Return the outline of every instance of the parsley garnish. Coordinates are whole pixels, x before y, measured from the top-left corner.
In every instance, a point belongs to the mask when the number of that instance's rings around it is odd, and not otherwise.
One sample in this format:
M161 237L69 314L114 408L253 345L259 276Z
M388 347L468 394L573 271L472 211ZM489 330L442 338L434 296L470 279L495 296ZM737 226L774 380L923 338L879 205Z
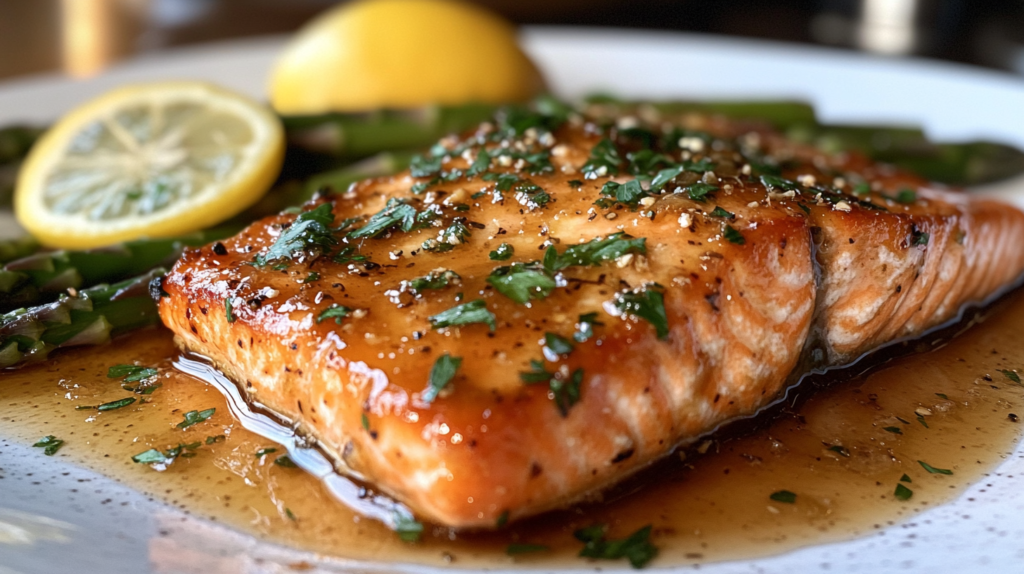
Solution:
M370 424L369 419L366 413L364 412L365 413L361 413L361 424L364 429L365 430L369 431L370 429Z
M856 185L853 189L853 193L858 196L864 196L870 194L871 190L871 185L868 183L861 183Z
M206 445L211 445L226 440L225 435L217 435L211 436L206 437L205 442Z
M601 190L601 194L612 198L617 202L633 207L646 195L640 184L639 180L632 180L623 184L612 181L605 182Z
M511 543L506 549L506 554L512 556L529 553L542 552L550 550L548 546L537 544Z
M435 361L429 376L428 387L420 395L420 399L424 402L429 404L436 398L443 389L447 387L459 368L462 362L462 357L452 357L450 354L446 353Z
M432 328L437 329L452 326L459 326L477 323L487 324L492 332L496 329L496 317L486 307L485 301L478 299L457 306L432 316L428 318Z
M1015 383L1020 384L1022 383L1020 376L1016 372L1012 370L999 370L999 372L1005 376L1009 380Z
M911 483L912 479L908 475L904 473L900 478L900 482L904 482Z
M236 318L233 312L233 303L231 297L227 297L225 300L225 305L226 319L228 323L232 323L236 321Z
M139 454L132 457L133 462L144 464L169 466L177 457L186 458L190 458L196 455L196 451L201 445L200 441L188 444L179 444L175 447L166 450L162 452L154 448Z
M791 504L795 503L796 498L796 494L790 491L786 490L782 490L772 493L769 497L770 499L778 502Z
M256 451L255 455L256 458L261 458L264 456L277 452L277 448L273 447L267 447Z
M545 332L545 347L552 353L556 355L562 355L570 353L573 351L574 347L573 343L568 339L557 334L549 332Z
M913 234L912 245L927 245L930 238L930 234L926 232L918 232Z
M659 171L652 180L650 186L651 189L661 189L674 178L681 174L684 170L683 166L678 165L673 167L667 168Z
M447 150L434 157L430 157L422 155L417 155L412 157L410 163L410 175L417 178L424 177L430 177L435 175L441 170L442 164L442 158Z
M365 225L349 233L348 237L357 238L375 238L394 227L398 227L404 232L408 232L414 229L416 225L436 216L433 212L428 211L418 214L416 209L399 198L390 198L382 210L370 217Z
M714 217L719 217L727 219L734 219L735 215L718 206L709 214Z
M195 411L197 410L190 411L184 414L184 420L176 426L178 428L183 430L208 419L215 413L215 407L201 411Z
M895 498L899 500L905 501L910 499L913 495L913 491L907 487L900 483L898 483L895 488L894 493Z
M535 360L530 360L530 371L519 373L521 381L526 384L534 384L547 382L554 377L554 374L547 371L544 365L543 361Z
M265 254L258 255L255 260L256 266L264 266L271 262L301 255L312 259L333 247L337 242L330 227L334 220L330 204L325 203L312 210L301 213L290 226L281 233Z
M124 377L123 382L127 383L138 382L157 375L159 371L154 368L144 367L135 365L121 364L110 367L107 374L107 378L119 378Z
M563 417L567 416L569 409L580 400L580 389L584 374L583 368L579 368L572 372L568 381L562 380L561 376L547 371L542 361L530 360L530 371L520 373L520 378L523 383L528 384L548 383L553 396L556 406Z
M518 303L524 304L533 299L541 299L547 297L557 285L556 281L550 277L547 271L537 263L515 263L510 266L499 267L492 271L487 280L498 292Z
M709 193L719 190L718 186L701 182L697 182L686 187L684 189L690 199L700 202L706 202Z
M44 448L44 454L47 456L52 456L61 448L65 441L52 435L46 435L31 446L36 447Z
M490 252L489 255L490 260L499 261L505 261L511 258L514 254L514 247L507 243L503 243L494 250Z
M318 324L327 319L334 318L336 323L340 324L343 318L349 315L353 311L350 308L336 304L332 304L332 306L322 311L318 316L316 322Z
M396 510L393 514L393 527L400 539L406 542L417 542L421 537L424 529L423 525L410 515L408 513Z
M583 186L583 181L574 179L570 180L566 183L573 188L579 188Z
M663 340L667 338L669 333L669 327L662 293L656 288L646 288L640 292L630 291L617 293L613 302L614 306L622 313L634 315L647 321L656 329L658 339Z
M761 175L760 179L764 186L770 189L780 189L798 191L800 187L798 183L775 175Z
M737 230L730 225L724 224L722 230L722 234L725 239L734 244L741 245L745 245L745 237Z
M943 469L934 467L923 461L918 460L919 464L928 472L934 474L952 475L953 471L947 469Z
M617 175L619 165L622 161L614 144L611 140L604 138L592 148L590 156L588 160L584 165L581 170L587 179L594 179L598 177L609 175Z
M892 426L888 426L890 427L884 427L883 430L896 434L903 435L902 430L898 427Z
M559 255L553 246L549 246L544 257L544 267L550 274L559 271L571 266L598 266L609 260L613 260L630 253L646 254L645 238L634 238L623 232L617 232L604 238L598 237L586 243L569 246L563 254Z
M282 455L274 459L274 464L281 467L288 468L297 468L296 463L287 455Z
M848 450L842 446L836 445L835 446L831 446L828 450L835 452L844 457L849 457L851 456Z
M128 398L125 398L109 402L96 406L76 406L76 410L90 410L94 409L102 412L112 410L114 410L128 406L136 402L137 398L132 397Z
M593 330L593 326L601 326L604 324L597 321L598 313L587 313L580 315L573 338L578 343L582 343L594 336Z
M917 199L917 192L908 188L904 188L899 190L895 196L889 198L901 204L913 204Z
M301 281L304 285L305 284L311 283L320 279L319 273L315 272L309 272L306 278Z
M331 258L336 263L343 264L353 262L364 262L368 261L368 257L358 253L358 248L354 246L346 246Z
M597 525L575 531L573 536L585 544L578 556L599 559L616 559L627 558L632 566L638 569L643 567L658 554L658 550L649 540L652 529L651 525L644 526L624 539L618 540L608 540L605 533L606 527L602 525Z
M650 149L641 149L641 150L627 154L627 159L629 162L628 170L632 175L642 176L650 173L661 167L674 164L672 159L664 154L658 153Z
M443 288L453 284L459 284L462 277L455 272L447 269L437 269L428 273L427 275L409 280L407 284L409 288L415 291L434 290Z
M470 176L475 176L485 172L490 168L491 157L489 153L486 149L481 149L466 174Z

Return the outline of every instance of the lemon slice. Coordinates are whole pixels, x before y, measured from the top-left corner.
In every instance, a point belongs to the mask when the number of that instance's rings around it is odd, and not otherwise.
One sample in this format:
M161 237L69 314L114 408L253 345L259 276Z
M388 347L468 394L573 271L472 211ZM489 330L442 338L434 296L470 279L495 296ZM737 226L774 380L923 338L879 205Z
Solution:
M471 3L455 0L361 0L341 5L322 14L298 32L279 57L270 77L269 93L272 106L283 114L317 114L327 112L355 112L386 108L412 108L431 104L502 103L527 100L544 89L544 82L536 66L519 47L514 26L496 14Z
M269 189L280 169L284 154L284 135L279 119L263 106L243 96L206 83L185 81L132 85L113 90L73 110L43 136L32 149L19 174L15 197L15 214L24 228L49 246L68 248L92 248L141 237L165 237L187 233L219 223L252 205Z

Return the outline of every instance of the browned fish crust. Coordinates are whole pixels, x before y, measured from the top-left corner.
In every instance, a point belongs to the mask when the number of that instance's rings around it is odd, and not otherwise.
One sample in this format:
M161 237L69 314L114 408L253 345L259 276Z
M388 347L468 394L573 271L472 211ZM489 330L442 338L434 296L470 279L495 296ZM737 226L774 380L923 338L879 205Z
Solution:
M953 317L964 304L986 298L1024 270L1024 214L1004 205L928 188L921 180L852 155L832 156L787 142L763 129L704 117L687 117L677 140L656 150L690 166L659 193L647 193L638 201L615 202L601 192L607 181L629 182L629 155L640 148L628 126L601 126L576 116L549 134L536 127L506 138L495 134L502 124L446 141L439 181L404 174L361 183L329 200L335 223L378 213L390 198L402 198L419 213L436 209L436 222L408 231L391 228L370 239L335 234L341 243L325 256L314 253L259 265L254 263L297 218L287 214L259 221L223 244L187 251L167 277L159 312L182 346L210 358L258 402L294 420L352 473L408 505L423 519L456 527L493 528L501 517L519 518L565 505L607 487L729 419L751 414L778 397L807 348L819 364L842 364L892 339L918 334ZM592 266L571 266L550 275L558 285L525 305L508 298L486 281L496 267L542 260L549 245L557 251L620 232L646 240L644 249ZM428 317L477 299L495 316L495 329L480 323L434 329ZM667 330L664 338L638 308L624 314L614 303L624 293L662 293ZM424 400L433 364L445 353L463 360L454 377L433 401ZM603 137L617 145L618 168L580 173ZM571 341L589 312L593 336L580 336L570 353L544 355L546 332ZM497 176L467 175L483 144L491 151L487 173L512 175L520 182L501 192ZM438 289L413 289L408 282L441 268L461 277ZM757 159L779 159L781 179L759 177ZM556 383L524 384L521 373L549 371ZM504 243L515 248L509 261L492 261L488 254ZM346 318L317 320L332 304L350 309ZM331 261L346 246L369 260ZM565 392L581 369L578 403ZM469 237L448 232L455 221L461 222ZM425 194L411 193L415 183L430 183Z

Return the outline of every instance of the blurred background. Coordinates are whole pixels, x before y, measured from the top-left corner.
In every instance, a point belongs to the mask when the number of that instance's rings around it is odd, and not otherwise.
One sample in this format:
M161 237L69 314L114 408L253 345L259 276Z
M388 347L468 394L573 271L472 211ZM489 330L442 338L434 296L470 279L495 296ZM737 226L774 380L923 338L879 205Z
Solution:
M1024 75L1024 0L592 0L474 0L518 23L599 26L686 31L770 39L838 47L898 57L913 56L962 62ZM93 75L120 59L189 44L292 31L339 0L0 0L0 80L47 71L62 71L79 77Z

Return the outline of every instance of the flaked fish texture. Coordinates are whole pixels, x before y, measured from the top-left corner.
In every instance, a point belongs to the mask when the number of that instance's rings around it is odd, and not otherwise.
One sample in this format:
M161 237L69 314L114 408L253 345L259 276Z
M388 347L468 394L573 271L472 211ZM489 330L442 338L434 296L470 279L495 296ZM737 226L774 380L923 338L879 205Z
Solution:
M365 181L289 213L259 221L229 240L186 252L164 282L159 312L182 346L209 358L258 402L297 422L351 473L407 505L422 519L457 528L484 528L570 504L602 490L726 421L751 414L780 397L798 365L841 365L891 340L920 334L1011 283L1024 269L1024 215L1007 205L930 187L915 177L849 154L832 155L785 140L761 125L707 116L599 119L568 112L509 110L470 134L445 139L397 176Z

